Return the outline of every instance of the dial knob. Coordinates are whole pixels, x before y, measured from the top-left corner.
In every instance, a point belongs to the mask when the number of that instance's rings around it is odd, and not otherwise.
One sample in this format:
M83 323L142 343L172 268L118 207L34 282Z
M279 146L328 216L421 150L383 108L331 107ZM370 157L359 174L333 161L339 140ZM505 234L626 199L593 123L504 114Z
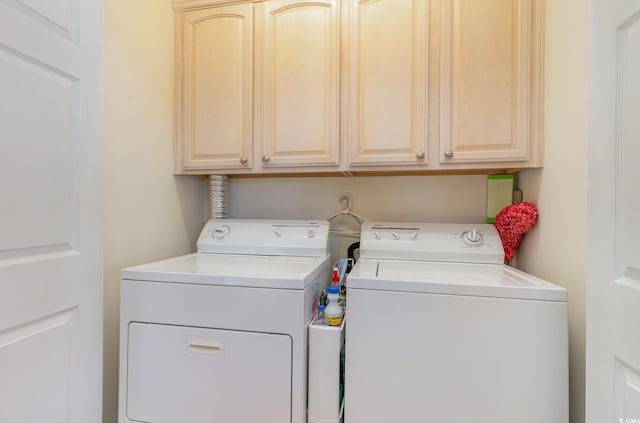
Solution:
M227 225L221 225L213 228L212 235L213 237L217 239L221 239L225 237L230 231L230 227Z
M242 156L240 159L240 163L242 164L246 164L248 161L247 157L246 156Z
M481 244L483 240L483 235L476 229L472 229L467 231L466 231L462 234L462 238L465 243L469 245L476 246Z
M454 153L453 152L452 150L447 150L444 154L445 158L449 159L453 158Z
M416 241L418 238L418 234L417 232L413 232L412 234L411 232L410 238L412 241Z
M309 230L307 233L308 238L314 238L315 236L315 231L313 230Z
M377 232L373 232L375 233L373 234L375 238L375 239L380 240L381 238L381 234Z
M276 227L273 231L273 233L277 238L278 236L278 238L282 236L282 232L281 229L277 228Z
M392 233L391 235L394 240L399 240L400 236L396 233Z

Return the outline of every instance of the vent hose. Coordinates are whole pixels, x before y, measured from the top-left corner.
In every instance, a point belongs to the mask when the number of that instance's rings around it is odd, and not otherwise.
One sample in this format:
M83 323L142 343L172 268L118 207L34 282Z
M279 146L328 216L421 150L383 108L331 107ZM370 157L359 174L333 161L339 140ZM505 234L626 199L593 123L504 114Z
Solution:
M218 219L223 219L227 217L227 208L228 186L228 175L209 175L210 185L210 208L211 218Z

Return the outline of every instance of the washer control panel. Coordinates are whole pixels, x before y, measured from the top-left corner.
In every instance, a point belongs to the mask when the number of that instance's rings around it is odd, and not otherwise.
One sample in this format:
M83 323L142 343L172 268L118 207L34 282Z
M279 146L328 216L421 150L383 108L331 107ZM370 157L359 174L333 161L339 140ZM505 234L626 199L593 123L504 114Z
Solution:
M328 252L328 242L329 224L325 221L279 220L214 219L210 219L204 226L197 243L198 253L242 254L269 255L316 256L326 256Z
M499 235L495 227L489 224L467 224L368 222L362 225L360 256L365 258L419 260L430 261L462 262L479 263L504 263L504 252Z

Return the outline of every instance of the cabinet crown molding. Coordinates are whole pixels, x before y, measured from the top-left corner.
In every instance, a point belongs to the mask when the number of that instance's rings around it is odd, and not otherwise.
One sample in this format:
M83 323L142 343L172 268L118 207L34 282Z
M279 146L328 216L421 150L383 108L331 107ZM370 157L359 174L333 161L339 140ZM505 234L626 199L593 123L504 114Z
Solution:
M198 9L210 7L223 6L236 4L249 3L256 3L264 0L172 0L171 3L174 12L178 12Z

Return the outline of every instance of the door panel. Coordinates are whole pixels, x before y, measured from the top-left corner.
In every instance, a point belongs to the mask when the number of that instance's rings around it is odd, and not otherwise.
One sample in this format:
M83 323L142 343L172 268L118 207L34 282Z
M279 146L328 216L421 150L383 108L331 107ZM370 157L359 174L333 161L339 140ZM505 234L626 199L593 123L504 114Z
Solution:
M79 138L74 133L77 116L71 112L78 107L77 82L60 70L49 67L32 58L26 58L11 50L0 50L0 72L4 77L0 79L0 114L12 117L2 124L3 141L0 145L0 156L5 158L0 169L0 189L5 197L13 199L4 206L4 218L0 220L0 255L24 256L32 253L32 248L42 248L46 251L60 247L71 248L71 227L73 223L74 187L75 183L73 161Z
M257 5L256 47L257 51L256 70L257 118L256 142L261 144L263 167L288 166L338 165L339 119L340 17L337 0L318 0L302 2L298 0L274 0Z
M485 0L469 2L455 0L443 2L441 80L440 139L440 163L496 161L525 161L529 159L529 146L538 135L541 62L540 58L542 2L537 0Z
M44 28L65 38L71 40L77 26L74 20L74 14L76 11L76 4L77 0L61 0L53 2L45 0L10 0L6 2L20 11L23 15L32 19Z
M427 125L429 25L427 0L352 0L351 19L349 27L349 121L350 165L392 164L425 165L427 161Z
M620 360L616 360L614 372L614 391L617 393L614 404L614 415L616 416L640 416L640 374L637 370ZM621 417L624 422L625 417Z
M640 159L640 122L637 118L640 114L640 6L639 0L592 0L590 7L591 19L590 58L590 137L589 212L587 318L587 423L599 423L604 421L633 422L640 420L640 333L637 328L640 317L640 204L637 186L640 174L637 163Z
M0 408L0 421L40 422L51 421L51 416L56 416L65 422L69 421L72 412L70 408L73 393L72 388L73 373L77 371L74 361L74 352L78 348L75 328L77 315L77 308L58 313L3 331L0 335L0 373L5 381L12 382L0 384L0 396L3 402L13 404L14 410ZM28 361L28 367L15 364ZM37 401L37 406L32 405Z
M616 226L617 230L615 253L617 261L614 284L611 288L613 292L613 301L611 306L615 308L613 324L614 339L611 345L615 364L613 368L614 388L613 408L614 412L614 421L624 418L640 418L640 338L637 324L640 320L640 197L638 193L637 183L640 179L640 169L637 164L640 159L640 119L640 79L640 7L637 12L618 27L617 52L617 89L616 146L618 167L615 191Z
M149 422L174 422L207 423L211 422L238 423L252 422L279 423L291 421L291 384L292 342L288 335L140 323L131 323L128 328L127 407L127 417L131 420Z
M252 164L253 104L253 4L240 4L186 12L176 14L177 31L176 48L177 71L176 82L176 153L176 169L217 169L250 168Z
M0 334L0 421L28 423L53 422L98 422L101 418L102 325L102 2L97 0L21 0L7 0L0 3L0 148Z
M616 129L618 136L616 140L620 170L616 183L618 196L616 205L618 212L618 236L619 242L617 254L619 261L619 272L624 275L640 289L640 218L640 197L637 184L640 179L640 168L637 163L640 158L640 121L638 117L640 113L640 49L640 14L636 14L618 28L618 59L617 64L619 77L617 90L618 106L618 115L616 125Z

